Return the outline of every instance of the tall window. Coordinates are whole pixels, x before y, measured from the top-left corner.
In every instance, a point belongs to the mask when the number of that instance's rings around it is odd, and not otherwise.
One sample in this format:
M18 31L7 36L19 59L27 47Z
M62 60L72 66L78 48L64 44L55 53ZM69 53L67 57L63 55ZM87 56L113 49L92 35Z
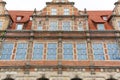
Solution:
M97 29L100 30L105 30L104 24L97 24Z
M108 43L107 46L108 53L110 61L111 60L120 60L120 53L119 49L120 49L118 45L119 44L113 43Z
M77 54L78 60L87 60L87 50L86 43L80 43L78 44L77 45Z
M18 60L25 60L26 57L28 44L26 43L18 43L17 48L16 55L15 59Z
M62 28L65 32L66 31L70 31L71 29L71 23L68 21L64 22L63 21Z
M3 22L1 20L0 22L0 30L2 27Z
M42 26L40 25L38 25L37 30L41 30L40 31L42 30Z
M70 10L67 8L65 8L64 11L64 15L70 15Z
M57 9L53 8L52 10L51 8L51 15L57 15Z
M55 43L48 43L47 50L47 60L56 60L57 56L57 44Z
M120 21L118 21L118 26L120 29Z
M105 60L104 55L103 47L102 43L93 43L92 48L93 48L94 60Z
M23 24L17 24L17 26L16 30L22 30L23 28Z
M4 43L3 45L2 52L0 56L0 59L3 60L10 60L11 58L11 57L13 50L14 44L12 43Z
M64 43L63 46L63 56L64 60L73 60L73 47L71 43Z
M83 27L83 23L81 21L78 26L78 31L83 31L84 30Z
M51 21L50 24L49 30L57 30L58 29L58 25L57 21Z
M41 60L43 57L43 52L44 44L40 43L35 43L34 46L33 55L32 59L35 60Z

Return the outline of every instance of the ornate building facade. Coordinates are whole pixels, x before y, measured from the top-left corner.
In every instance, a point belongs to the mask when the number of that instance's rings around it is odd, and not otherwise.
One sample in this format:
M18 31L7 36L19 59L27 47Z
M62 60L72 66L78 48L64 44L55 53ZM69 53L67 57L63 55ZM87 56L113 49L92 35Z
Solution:
M46 2L46 7L40 11L35 10L33 11L9 11L5 9L6 2L1 0L0 1L0 80L120 80L120 0L116 1L114 10L109 11L103 10L105 11L87 11L85 8L83 11L79 10L74 6L74 2L70 2L67 0L52 0L52 2Z

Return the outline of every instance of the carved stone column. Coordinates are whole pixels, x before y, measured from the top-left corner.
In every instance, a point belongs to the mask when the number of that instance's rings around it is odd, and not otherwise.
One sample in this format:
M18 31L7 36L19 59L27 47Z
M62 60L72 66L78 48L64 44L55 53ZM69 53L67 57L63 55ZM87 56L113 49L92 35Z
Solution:
M62 40L63 39L59 38L58 43L58 74L62 74Z

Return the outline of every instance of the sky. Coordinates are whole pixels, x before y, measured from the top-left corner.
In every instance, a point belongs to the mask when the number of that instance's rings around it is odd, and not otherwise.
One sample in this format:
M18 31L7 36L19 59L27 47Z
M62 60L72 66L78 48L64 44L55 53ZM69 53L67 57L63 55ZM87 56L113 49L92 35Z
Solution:
M75 7L76 7L80 10L84 10L85 7L87 10L113 10L115 6L114 5L115 2L119 0L70 0L68 1L75 2ZM8 10L34 10L36 8L38 10L44 9L43 8L47 5L44 3L49 2L53 0L3 0L6 1L7 4L6 7Z

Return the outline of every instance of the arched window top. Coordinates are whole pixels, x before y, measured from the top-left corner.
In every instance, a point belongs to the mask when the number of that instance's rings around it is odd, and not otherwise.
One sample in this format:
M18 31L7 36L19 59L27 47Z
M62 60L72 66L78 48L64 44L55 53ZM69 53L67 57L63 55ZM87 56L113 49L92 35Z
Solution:
M82 79L78 77L78 75L75 76L75 77L70 80L82 80Z
M106 79L109 80L118 80L114 78L108 78L110 79Z
M50 80L48 78L42 77L40 78L36 79L38 80Z
M2 79L5 80L15 80L12 78L4 78L6 79Z

